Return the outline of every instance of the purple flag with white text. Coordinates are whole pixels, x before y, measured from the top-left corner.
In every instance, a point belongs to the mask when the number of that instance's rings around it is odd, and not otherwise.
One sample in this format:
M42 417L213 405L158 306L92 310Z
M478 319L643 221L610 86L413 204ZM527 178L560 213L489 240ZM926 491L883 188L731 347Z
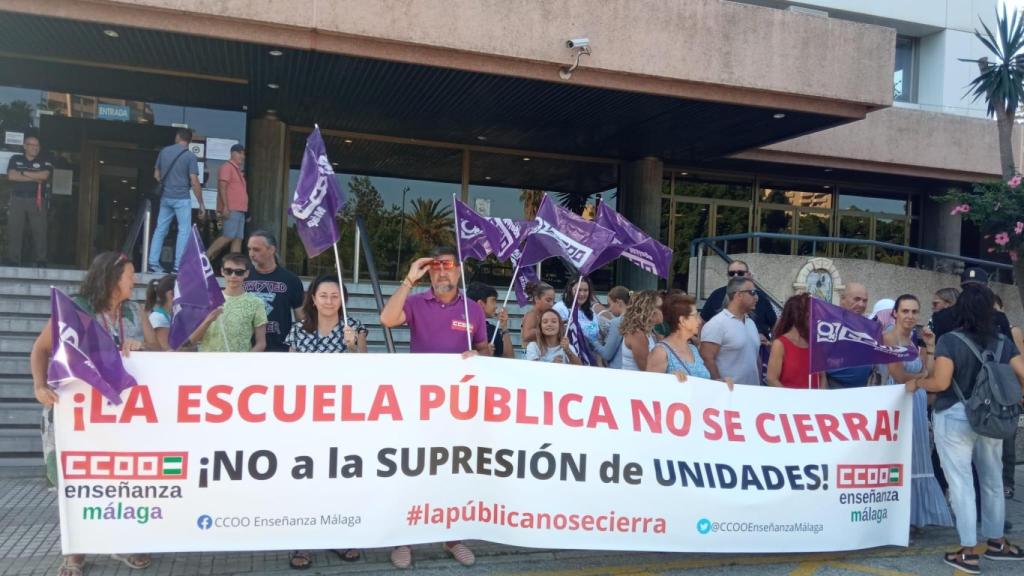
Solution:
M579 309L574 307L572 320L567 324L567 336L569 341L569 345L580 359L582 364L586 366L592 366L596 364L588 343L579 322Z
M518 249L523 240L535 225L535 221L525 221L506 218L491 217L487 219L494 225L489 229L488 239L498 260L503 262L509 260L514 252Z
M884 345L882 327L880 323L824 301L818 298L811 298L810 321L810 371L813 373L850 367L911 361L919 355L915 347L892 347Z
M489 219L480 215L467 205L459 200L454 199L455 209L456 227L458 231L458 236L457 240L460 244L462 258L473 258L477 260L483 260L494 251L493 246L488 240L497 233L493 231L494 225Z
M615 242L613 232L598 224L587 220L554 204L546 195L542 201L535 220L536 225L526 238L523 250L521 266L532 266L552 256L561 257L583 274L589 274L599 262L598 257L607 247Z
M174 289L173 314L168 339L170 347L175 350L184 344L212 310L224 304L224 297L216 278L197 229L194 225L182 256Z
M666 279L670 279L673 251L665 245L655 240L645 232L604 203L600 203L597 210L596 222L615 233L616 238L622 246L610 246L600 257L605 263L615 259L620 255L641 269Z
M514 291L516 296L517 304L521 307L526 307L529 303L529 296L526 290L526 286L531 282L535 283L540 281L538 276L534 267L530 266L521 266L514 282ZM510 259L514 268L521 257L521 251L517 248L511 254Z
M290 210L296 224L296 230L309 256L314 257L331 247L339 240L340 236L335 216L345 203L345 196L338 184L331 164L327 156L324 142L317 126L307 139L298 180Z
M97 390L111 403L118 405L122 403L120 396L122 391L137 384L136 380L125 370L119 350L113 338L95 317L81 308L69 297L51 286L51 325L53 354L47 372L47 385L56 390L62 383L75 379L83 381Z

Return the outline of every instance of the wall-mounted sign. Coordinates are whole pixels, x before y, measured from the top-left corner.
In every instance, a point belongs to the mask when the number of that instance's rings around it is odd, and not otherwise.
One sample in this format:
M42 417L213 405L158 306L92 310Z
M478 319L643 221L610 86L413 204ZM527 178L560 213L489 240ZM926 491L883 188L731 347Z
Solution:
M24 133L20 132L11 131L7 131L5 134L5 139L4 141L6 145L23 145L24 141Z
M490 217L491 207L491 199L487 198L475 198L475 210L481 215L485 217Z
M97 103L97 119L115 121L129 122L131 119L131 111L128 106L104 103Z
M189 150L194 154L201 160L203 160L205 156L205 149L206 147L204 143L195 142L191 142L188 146Z
M239 142L233 139L207 138L206 142L207 152L207 160L226 160L230 159L230 148Z

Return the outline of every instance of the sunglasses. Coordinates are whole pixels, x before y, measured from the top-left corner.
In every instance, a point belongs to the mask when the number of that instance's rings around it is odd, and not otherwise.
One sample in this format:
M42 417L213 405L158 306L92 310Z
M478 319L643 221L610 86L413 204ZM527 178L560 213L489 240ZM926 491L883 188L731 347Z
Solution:
M735 294L748 294L752 296L757 296L757 292L756 289L752 289L748 290L738 290L732 293Z
M745 276L747 273L747 271L737 270L729 270L726 274L730 277L736 277Z
M451 260L433 260L430 264L430 270L452 270L456 265L455 261Z
M247 268L235 268L223 267L222 270L224 276L232 276L243 277L247 272Z

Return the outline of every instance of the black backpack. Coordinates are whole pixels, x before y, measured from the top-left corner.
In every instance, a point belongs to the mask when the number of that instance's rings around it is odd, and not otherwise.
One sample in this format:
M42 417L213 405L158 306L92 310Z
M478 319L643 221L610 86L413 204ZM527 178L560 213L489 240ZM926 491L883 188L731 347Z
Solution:
M1000 333L996 351L982 350L960 330L949 333L965 343L982 365L975 378L973 391L970 398L966 399L954 378L952 383L957 397L964 403L969 422L973 430L979 435L991 438L1006 439L1013 437L1016 431L1021 410L1020 404L1022 397L1021 385L1013 369L1007 364L1000 363L1006 338Z

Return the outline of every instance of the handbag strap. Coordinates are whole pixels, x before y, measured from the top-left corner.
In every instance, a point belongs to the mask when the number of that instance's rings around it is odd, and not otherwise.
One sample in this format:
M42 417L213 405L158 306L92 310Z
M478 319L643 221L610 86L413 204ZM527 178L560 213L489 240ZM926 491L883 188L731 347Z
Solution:
M161 175L159 188L159 192L162 196L165 186L166 178L183 154L188 151L187 147L177 155L169 166L166 172L162 172Z

